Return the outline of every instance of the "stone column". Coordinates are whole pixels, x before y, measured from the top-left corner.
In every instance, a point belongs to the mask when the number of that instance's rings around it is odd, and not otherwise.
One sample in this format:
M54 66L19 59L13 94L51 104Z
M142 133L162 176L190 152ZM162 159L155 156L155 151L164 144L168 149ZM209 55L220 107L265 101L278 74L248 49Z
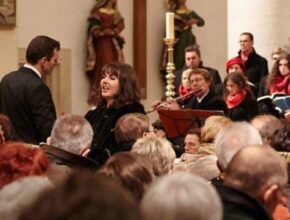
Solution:
M290 26L290 0L228 0L228 58L235 57L239 48L239 44L238 42L240 33L245 32L251 32L254 36L254 46L257 53L267 58L269 64L269 68L271 68L270 63L271 65L270 57L272 50L276 47L289 46Z

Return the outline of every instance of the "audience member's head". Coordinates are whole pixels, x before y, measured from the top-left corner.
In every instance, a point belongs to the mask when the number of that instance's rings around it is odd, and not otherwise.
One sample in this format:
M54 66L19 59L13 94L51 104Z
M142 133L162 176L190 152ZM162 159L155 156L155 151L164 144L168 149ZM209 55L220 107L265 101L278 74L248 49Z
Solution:
M145 138L138 139L132 148L132 152L136 152L136 153L144 156L149 159L150 163L152 164L154 173L156 176L160 176L168 173L172 170L173 166L174 159L176 158L176 155L174 151L170 142L164 138L152 137L143 137Z
M157 120L155 120L152 124L152 126L154 130L154 132L157 137L166 138L166 134L165 129L162 123L158 118Z
M262 144L262 139L260 135L256 129L250 124L246 122L235 122L226 128L220 131L217 136L214 142L214 146L216 155L218 159L218 164L221 172L225 172L229 163L234 155L241 149L249 145L256 144Z
M242 60L238 57L235 57L227 61L226 66L226 72L229 74L234 72L243 73L245 72L245 66Z
M272 63L274 66L274 64L279 58L282 54L287 54L287 50L286 49L281 47L277 47L276 49L275 47L271 54Z
M195 154L198 150L198 148L200 144L200 131L198 130L194 130L192 129L191 131L190 129L185 137L184 142L184 147L185 153Z
M224 116L211 116L207 118L204 125L201 130L201 142L204 143L212 143L215 139L215 138L219 131L231 125L232 123L232 121L228 118Z
M131 192L138 201L141 200L146 188L154 179L154 174L152 166L147 159L140 155L136 154L132 152L122 152L116 154L109 158L103 166L99 169L98 173L104 175L117 182L121 186Z
M252 33L248 32L244 32L240 34L240 37L239 41L240 45L240 49L242 53L249 53L253 51L254 39L254 37Z
M21 143L14 142L8 142L10 143L5 143L0 146L0 188L4 187L3 186L23 177L37 175L39 176L46 175L49 166L49 162L44 153L41 149L37 148L28 148L25 144Z
M243 149L236 154L231 161L228 166L227 173L224 183L229 186L233 187L248 193L253 196L261 202L269 212L273 212L277 204L283 201L285 202L284 191L287 185L287 179L288 175L287 172L286 163L279 154L269 147L254 146L250 146Z
M11 126L11 122L9 118L5 115L4 114L0 114L0 143L3 143L9 141L11 139L10 134Z
M208 155L206 156L199 156L184 163L179 163L174 166L174 170L182 170L201 177L208 181L218 176L220 172L217 166L217 160L216 156L212 155Z
M3 187L0 191L0 220L17 220L21 213L27 208L35 202L35 201L42 192L49 189L52 189L53 187L52 183L46 177L38 176L28 176L30 177L25 177L17 180Z
M263 142L263 144L271 144L274 133L282 127L282 124L280 120L274 116L272 115L257 115L251 120L251 124L258 130L262 138Z
M117 122L114 131L115 138L117 143L133 141L134 142L139 138L143 137L144 133L150 132L150 129L151 125L149 119L146 115L139 113L130 113L121 117Z
M58 186L55 190L45 192L30 208L25 211L19 219L22 220L35 220L42 219L40 220L63 219L75 219L89 220L93 219L112 220L137 220L141 219L138 204L130 194L103 176L83 173L79 173L68 178L63 185Z
M57 119L52 129L49 144L55 147L75 154L82 155L86 154L91 144L93 136L93 131L91 126L87 120L83 116L73 115L68 114L64 115Z
M201 57L201 53L199 47L196 45L191 45L185 48L185 64L187 68L195 69L196 68L200 67L202 63Z
M290 124L288 123L283 123L282 127L276 131L273 135L271 145L275 150L280 151L286 152L290 152Z
M222 220L222 205L219 196L213 187L204 180L199 177L183 172L174 172L159 179L149 188L144 197L141 204L141 209L144 219L145 220L158 220L162 219L173 220L182 219L187 220L191 219L198 220Z

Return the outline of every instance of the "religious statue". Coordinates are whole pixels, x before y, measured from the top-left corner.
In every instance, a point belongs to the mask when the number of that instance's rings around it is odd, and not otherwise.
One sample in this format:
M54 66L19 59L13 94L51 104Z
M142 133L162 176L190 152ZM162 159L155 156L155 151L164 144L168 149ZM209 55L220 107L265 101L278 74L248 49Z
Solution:
M186 4L186 0L165 0L165 6L167 11L174 12L175 33L175 37L177 41L174 48L174 61L176 70L182 69L185 63L184 51L187 46L197 44L196 38L192 32L192 26L195 25L199 26L203 26L205 23L204 19L199 16L196 12L187 8ZM161 66L161 70L164 70L166 66L166 55L163 55Z
M124 62L124 58L122 50L123 46L125 42L124 38L119 35L124 28L124 20L123 18L117 9L117 0L96 0L96 4L91 11L91 13L88 19L88 35L87 44L88 52L86 72L91 82L91 91L96 88L93 87L98 87L101 77L101 70L104 65L109 63L113 61L120 62Z

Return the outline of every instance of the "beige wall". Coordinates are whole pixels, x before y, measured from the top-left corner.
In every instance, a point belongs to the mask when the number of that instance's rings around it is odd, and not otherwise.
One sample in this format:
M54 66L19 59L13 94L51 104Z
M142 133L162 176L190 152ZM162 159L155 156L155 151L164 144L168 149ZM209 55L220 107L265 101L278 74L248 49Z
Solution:
M22 1L17 1L17 25L15 29L11 30L0 30L0 75L1 77L6 73L17 68L17 48L26 47L30 40L35 36L41 34L48 35L60 41L62 48L71 50L72 97L68 97L72 103L72 113L80 114L84 114L88 109L86 102L88 90L88 82L84 74L85 58L86 30L87 26L86 19L95 1L91 0L28 0ZM226 15L226 0L207 0L203 1L193 0L187 0L188 8L193 8L206 20L206 24L203 28L194 28L198 42L201 46L203 59L205 64L219 69L222 74L227 51ZM163 89L158 70L164 29L164 15L163 0L147 0L147 100L142 100L147 110L153 101L160 98L163 94ZM127 42L124 49L125 58L128 63L132 64L133 58L133 0L118 0L118 7L125 19L126 28L122 34L126 39ZM153 114L150 116L155 119L156 115Z

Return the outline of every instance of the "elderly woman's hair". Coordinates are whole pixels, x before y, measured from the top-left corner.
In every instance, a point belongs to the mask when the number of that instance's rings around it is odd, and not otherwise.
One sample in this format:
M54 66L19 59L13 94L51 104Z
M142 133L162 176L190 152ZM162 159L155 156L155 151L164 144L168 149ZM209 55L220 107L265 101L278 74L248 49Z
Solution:
M209 155L205 156L198 156L189 161L183 163L183 162L180 163L175 166L174 165L174 170L180 170L188 172L194 175L195 175L199 176L208 181L218 176L220 172L217 166L217 157L213 155Z
M275 80L277 76L281 75L279 69L279 63L281 60L286 59L288 62L288 67L290 70L290 54L284 53L280 55L278 59L275 63L269 75L268 76L266 84L267 82L267 88L269 88L269 87Z
M183 172L174 172L161 178L151 185L151 186L146 193L141 203L141 211L144 217L144 220L154 220L161 219L174 220L183 219L206 220L221 220L223 212L221 201L214 187L200 177L191 175L191 174Z
M119 143L127 141L136 141L137 139L142 137L145 132L149 132L150 123L149 119L146 115L139 113L130 113L121 117L117 122L114 131L115 138L117 143Z
M146 188L155 178L152 166L148 160L144 157L135 153L131 152L122 152L116 154L109 158L103 166L99 169L98 173L108 177L130 192L135 197L137 201L141 200Z
M207 118L204 125L201 129L201 142L204 143L212 143L215 139L216 136L220 130L229 126L233 123L230 119L224 116L211 116Z
M149 159L153 167L153 170L156 176L160 176L169 173L170 169L171 171L173 167L174 158L175 160L176 156L171 144L168 140L164 138L152 137L143 137L145 138L138 139L132 148L132 152L136 152L136 153L144 156Z
M10 183L22 177L36 175L42 176L47 174L49 163L42 149L36 148L30 148L25 145L26 144L14 142L5 143L0 146L0 189L5 185Z
M113 107L118 108L131 103L140 101L140 90L138 78L136 73L132 66L129 65L129 64L113 62L108 64L103 67L101 72L102 76L107 73L108 74L116 76L118 78L120 87L118 93L114 97L114 101L112 105ZM106 100L102 97L100 85L94 85L92 89L92 95L90 99L90 103L95 104L98 106L106 105Z

